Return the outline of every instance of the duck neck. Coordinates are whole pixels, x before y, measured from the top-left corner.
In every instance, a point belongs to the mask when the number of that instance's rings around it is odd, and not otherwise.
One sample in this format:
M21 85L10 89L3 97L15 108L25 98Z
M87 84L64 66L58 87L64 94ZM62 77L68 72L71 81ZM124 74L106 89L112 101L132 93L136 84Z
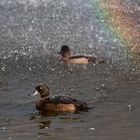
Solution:
M47 100L50 98L48 97L41 97L43 98L39 98L41 99L37 101L36 104L36 108L41 111L42 110L44 110L46 106Z
M62 57L66 59L67 59L71 56L67 54L66 54L62 54Z
M41 100L46 100L50 98L47 96L43 96L45 97L41 97Z
M68 52L63 52L62 55L63 58L67 58L68 59L70 57L71 53L71 51L66 51Z
M70 52L65 52L67 53L62 54L62 59L63 57L64 62L68 62L70 58Z

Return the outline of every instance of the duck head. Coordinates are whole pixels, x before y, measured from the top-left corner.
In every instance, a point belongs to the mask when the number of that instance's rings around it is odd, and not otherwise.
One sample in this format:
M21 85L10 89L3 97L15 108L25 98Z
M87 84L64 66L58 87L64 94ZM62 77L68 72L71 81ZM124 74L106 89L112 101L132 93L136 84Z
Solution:
M35 91L33 95L33 96L38 95L40 95L41 98L48 98L49 96L49 87L45 84L40 84L36 86Z
M62 57L67 58L69 58L71 54L71 50L70 49L67 45L63 45L61 48L61 51L58 53L62 55Z

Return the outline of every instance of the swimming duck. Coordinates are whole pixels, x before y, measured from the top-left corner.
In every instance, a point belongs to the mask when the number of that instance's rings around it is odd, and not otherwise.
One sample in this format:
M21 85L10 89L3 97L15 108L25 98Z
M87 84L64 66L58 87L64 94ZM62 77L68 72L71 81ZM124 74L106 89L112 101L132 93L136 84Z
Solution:
M41 84L37 85L35 89L35 93L32 95L38 95L38 94L40 95L40 99L36 102L36 109L39 111L48 113L46 112L68 112L83 111L87 111L89 108L87 104L87 103L84 102L73 98L69 96L59 95L51 97L49 97L49 93L50 91L49 87L45 84Z
M62 59L65 63L78 64L86 64L96 62L100 63L104 63L104 61L102 60L97 60L97 57L93 56L77 55L79 56L71 56L71 52L70 48L66 45L64 45L61 47L61 51L57 54L61 54L62 55Z

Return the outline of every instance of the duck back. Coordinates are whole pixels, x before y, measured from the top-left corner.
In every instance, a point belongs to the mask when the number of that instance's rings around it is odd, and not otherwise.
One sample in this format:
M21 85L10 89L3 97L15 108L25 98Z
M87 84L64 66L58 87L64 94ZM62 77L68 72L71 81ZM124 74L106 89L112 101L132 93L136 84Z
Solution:
M69 112L73 111L71 112L77 111L81 111L79 110L84 111L85 109L85 111L89 109L88 105L84 102L80 100L78 100L68 96L58 95L59 96L55 96L51 98L43 99L38 102L37 101L36 108L40 111L48 111L46 110L52 111L59 112L63 111L61 112L66 111L68 112L71 111Z

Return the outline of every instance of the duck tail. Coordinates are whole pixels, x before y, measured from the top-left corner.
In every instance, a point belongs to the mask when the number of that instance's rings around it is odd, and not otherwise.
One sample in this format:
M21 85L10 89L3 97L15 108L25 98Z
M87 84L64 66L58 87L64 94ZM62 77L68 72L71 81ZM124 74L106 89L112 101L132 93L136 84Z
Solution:
M91 109L95 108L95 106L84 103L82 103L79 107L80 110L87 111Z
M101 59L97 59L97 57L92 56L88 56L90 57L87 57L89 62L92 63L94 62L99 63L105 63L105 60Z
M90 63L92 63L96 61L97 59L97 57L92 56L88 56L87 58Z

